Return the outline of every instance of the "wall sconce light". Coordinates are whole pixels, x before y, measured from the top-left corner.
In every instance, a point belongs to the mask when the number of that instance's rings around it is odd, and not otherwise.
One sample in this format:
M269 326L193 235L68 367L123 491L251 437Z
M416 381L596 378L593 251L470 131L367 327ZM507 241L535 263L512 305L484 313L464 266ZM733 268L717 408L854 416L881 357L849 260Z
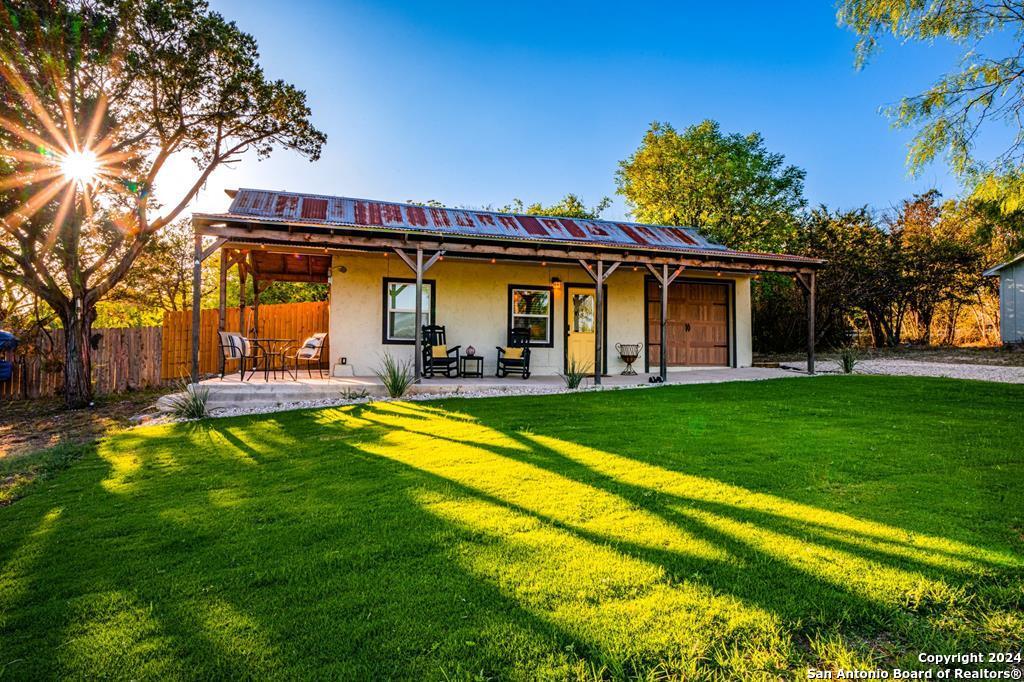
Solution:
M562 286L562 280L558 277L552 277L550 281L552 286L556 290L560 290Z

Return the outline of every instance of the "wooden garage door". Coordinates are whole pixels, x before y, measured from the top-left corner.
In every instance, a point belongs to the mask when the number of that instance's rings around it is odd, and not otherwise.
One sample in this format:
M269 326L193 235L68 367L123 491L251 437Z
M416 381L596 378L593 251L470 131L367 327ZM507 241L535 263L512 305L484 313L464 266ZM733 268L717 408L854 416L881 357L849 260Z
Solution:
M666 351L668 364L679 366L725 366L729 364L728 331L728 285L719 283L701 283L685 281L673 283L669 289L666 329ZM656 281L648 279L646 300L648 329L648 358L651 368L658 367L660 360L660 287Z

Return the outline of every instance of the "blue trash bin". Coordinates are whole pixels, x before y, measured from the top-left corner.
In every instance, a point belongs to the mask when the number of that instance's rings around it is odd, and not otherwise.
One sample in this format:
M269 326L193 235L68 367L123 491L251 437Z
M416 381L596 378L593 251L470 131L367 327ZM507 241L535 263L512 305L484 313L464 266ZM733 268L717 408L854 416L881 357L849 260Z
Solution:
M13 363L5 360L0 360L0 382L7 382L11 381L13 374Z
M0 352L12 351L19 345L19 339L9 332L8 331L0 330Z

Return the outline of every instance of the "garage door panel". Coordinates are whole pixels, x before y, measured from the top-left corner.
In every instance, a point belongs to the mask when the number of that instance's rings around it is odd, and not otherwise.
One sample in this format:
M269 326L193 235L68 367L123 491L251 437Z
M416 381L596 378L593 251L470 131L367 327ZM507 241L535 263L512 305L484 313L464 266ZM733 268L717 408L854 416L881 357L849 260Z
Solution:
M729 361L729 329L728 287L725 283L714 282L704 283L687 281L674 283L669 289L666 329L666 360L670 365L691 366L726 366ZM660 286L650 280L647 285L648 341L648 360L653 365L657 365L660 360Z

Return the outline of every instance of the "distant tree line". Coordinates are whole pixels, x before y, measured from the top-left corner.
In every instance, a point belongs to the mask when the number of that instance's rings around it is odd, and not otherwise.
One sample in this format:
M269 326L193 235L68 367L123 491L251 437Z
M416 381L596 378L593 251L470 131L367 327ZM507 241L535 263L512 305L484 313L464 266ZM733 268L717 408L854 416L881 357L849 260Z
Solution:
M637 151L621 163L616 182L634 217L643 222L694 226L711 238L731 248L789 253L823 258L828 262L819 274L816 328L820 345L838 347L859 338L879 348L907 342L932 344L995 340L995 284L980 275L985 268L1024 246L1023 217L977 199L942 201L937 190L914 196L891 210L876 212L865 207L839 211L822 206L808 210L803 194L804 172L767 150L760 134L725 134L714 121L705 121L680 132L665 123L652 123ZM804 344L804 311L802 295L789 277L766 275L756 279L753 292L755 349L762 352L792 350Z

